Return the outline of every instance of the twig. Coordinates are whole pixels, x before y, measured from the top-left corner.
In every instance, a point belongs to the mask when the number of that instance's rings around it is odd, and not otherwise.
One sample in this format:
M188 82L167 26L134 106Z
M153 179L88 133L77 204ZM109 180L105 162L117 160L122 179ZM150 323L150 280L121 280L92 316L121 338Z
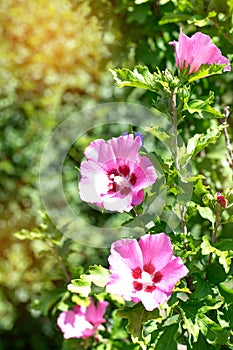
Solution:
M221 32L221 33L226 40L230 43L233 44L233 40L231 38L225 31L221 30L219 23L215 21L212 19L210 19L217 29L218 28Z
M55 257L66 278L67 283L69 283L71 281L71 277L65 267L62 260L57 251L56 247L52 244L50 244L50 248L51 247Z
M226 146L228 154L227 160L229 164L229 165L233 170L233 150L231 145L229 136L227 128L227 121L230 114L229 107L230 106L226 106L224 109L224 119L223 117L220 121L223 126L224 126L223 131L225 139Z

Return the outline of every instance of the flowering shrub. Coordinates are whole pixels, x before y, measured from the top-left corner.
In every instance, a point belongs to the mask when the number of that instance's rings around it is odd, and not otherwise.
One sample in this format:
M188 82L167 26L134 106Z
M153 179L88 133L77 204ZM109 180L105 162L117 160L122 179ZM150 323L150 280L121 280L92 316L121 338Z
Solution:
M218 189L223 184L209 183L204 169L199 170L200 162L196 162L193 175L186 170L197 155L204 154L206 149L221 138L221 146L225 148L227 154L225 164L231 179L233 167L233 153L228 132L228 108L216 107L213 91L203 98L198 96L198 89L199 79L230 71L230 62L211 41L208 36L198 32L188 39L181 30L179 40L170 42L175 47L178 76L173 68L166 68L163 72L158 68L153 72L146 66L138 65L132 70L126 68L111 70L118 87L144 88L154 95L154 103L159 116L163 115L170 126L169 130L155 118L153 125L146 125L144 137L145 142L149 132L153 139L153 150L148 152L141 136L131 132L107 140L97 139L84 149L85 160L81 161L80 170L79 193L82 201L93 204L102 209L101 216L106 211L123 213L130 216L124 224L124 234L112 242L109 263L97 264L78 270L70 267L78 254L73 251L65 258L68 243L51 239L56 258L65 276L67 289L58 295L52 308L58 316L57 323L65 338L64 349L75 348L105 350L117 349L152 350L177 349L181 345L190 350L204 349L213 350L233 349L233 303L232 299L233 247L232 236L223 238L223 226L232 222L232 188L226 185L228 178L224 182L224 188ZM41 235L44 241L48 240L46 228L43 224L38 232L20 232L17 237L23 239ZM195 117L206 122L205 133L194 132ZM159 173L152 160L155 156L164 174ZM163 152L157 147L158 141L163 143L168 152ZM155 210L156 199L162 207L160 216ZM104 328L98 327L104 322L103 315L106 309L106 323ZM160 202L159 194L165 193L165 203ZM95 307L92 296L99 300ZM73 344L69 342L70 338L77 338ZM91 303L86 307L82 306L87 302Z
M85 152L86 160L81 163L81 179L79 183L79 188L81 199L87 202L95 204L100 207L104 207L106 210L123 212L131 210L133 206L137 206L143 201L144 193L143 189L153 184L157 177L153 166L150 160L146 157L139 154L139 149L142 144L141 136L137 136L134 140L132 134L128 134L117 138L113 138L107 142L101 139L93 142L86 148Z

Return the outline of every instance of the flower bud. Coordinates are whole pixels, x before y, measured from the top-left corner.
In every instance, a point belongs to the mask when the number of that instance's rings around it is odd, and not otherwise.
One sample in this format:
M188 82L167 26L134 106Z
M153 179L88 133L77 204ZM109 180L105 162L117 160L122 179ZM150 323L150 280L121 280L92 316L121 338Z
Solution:
M227 201L225 197L219 192L217 192L216 199L219 204L224 208L227 206Z

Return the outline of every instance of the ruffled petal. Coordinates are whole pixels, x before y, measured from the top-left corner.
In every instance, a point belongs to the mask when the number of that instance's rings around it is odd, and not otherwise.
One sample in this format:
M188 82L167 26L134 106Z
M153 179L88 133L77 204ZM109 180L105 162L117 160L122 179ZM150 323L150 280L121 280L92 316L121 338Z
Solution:
M141 237L139 241L139 245L142 251L143 259L143 263L146 264L152 263L154 266L156 271L159 271L171 261L173 254L173 250L170 239L167 235L163 233L158 233L160 234L155 234L153 235L147 234Z
M109 139L108 143L112 148L114 152L116 159L124 159L128 161L136 162L138 155L139 148L141 147L142 143L140 137L138 136L134 139L133 140L133 135L129 134L130 135L125 135L115 138Z
M173 257L173 259L161 270L159 271L162 273L163 277L159 283L157 285L160 289L167 293L171 293L177 282L182 278L187 275L189 271L188 270L179 257Z

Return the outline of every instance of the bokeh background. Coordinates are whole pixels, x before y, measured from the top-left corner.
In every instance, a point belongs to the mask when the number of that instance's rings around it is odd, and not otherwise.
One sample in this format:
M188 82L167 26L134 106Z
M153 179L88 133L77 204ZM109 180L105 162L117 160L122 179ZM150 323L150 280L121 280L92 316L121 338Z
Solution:
M178 38L180 25L188 36L199 30L211 36L224 55L231 59L233 55L233 0L95 0L0 0L0 200L0 350L33 350L62 349L62 337L55 324L56 315L50 309L64 292L65 284L71 277L75 277L89 265L100 263L107 267L106 250L84 246L63 237L50 221L43 209L39 188L39 166L43 149L52 131L70 115L88 107L107 102L129 102L157 108L155 96L143 90L120 89L115 86L109 69L120 67L132 68L136 64L148 65L152 72L158 65L162 71L167 67L175 69L174 49L167 43ZM229 185L229 171L226 165L224 140L222 136L218 142L200 154L193 173L204 173L210 186L221 192ZM84 147L96 137L111 138L111 130L103 127L91 130L70 150L66 162L66 191L75 205L79 203L78 194L73 192L77 185L78 173L74 166L82 160ZM215 105L222 111L228 104L232 111L232 73L203 79L193 90L193 96L207 97L211 89L215 94ZM181 136L185 140L196 133L201 133L216 125L216 120L202 119L197 115L187 115ZM101 225L111 217L96 215L93 219L94 224ZM224 227L224 236L231 236L233 227L230 223ZM86 207L80 211L84 218L90 218L91 207ZM232 140L232 121L229 117L229 132ZM199 226L198 216L193 218L195 226ZM101 114L98 121L93 115L93 123L101 123Z

